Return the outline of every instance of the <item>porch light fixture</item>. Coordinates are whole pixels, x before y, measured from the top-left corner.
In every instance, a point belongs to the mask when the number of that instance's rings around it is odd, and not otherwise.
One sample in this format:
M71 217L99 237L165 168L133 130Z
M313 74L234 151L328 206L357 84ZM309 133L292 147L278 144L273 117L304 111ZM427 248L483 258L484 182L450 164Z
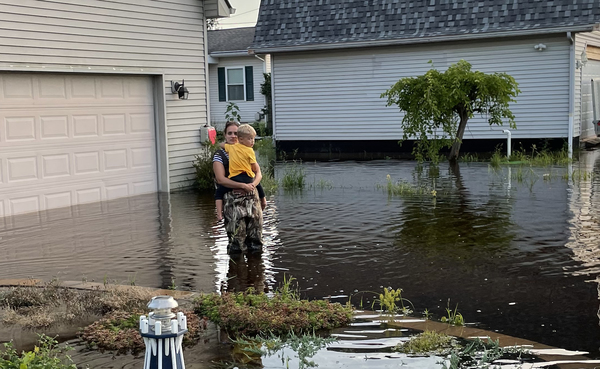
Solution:
M537 49L535 50L542 52L540 51L544 51L547 47L545 44L541 43L540 43L536 45L534 45L534 49Z
M184 81L183 79L181 83L180 83L176 81L171 81L171 92L174 94L178 94L179 99L186 100L187 100L189 95L189 91L184 85Z

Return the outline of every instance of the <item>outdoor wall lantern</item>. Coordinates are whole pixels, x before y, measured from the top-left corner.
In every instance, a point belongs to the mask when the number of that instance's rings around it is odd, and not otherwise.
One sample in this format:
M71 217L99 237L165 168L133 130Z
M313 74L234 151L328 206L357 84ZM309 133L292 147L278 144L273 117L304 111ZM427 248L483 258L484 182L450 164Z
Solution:
M171 81L171 92L174 94L178 94L179 99L186 100L188 99L189 92L187 88L184 85L184 81L183 79L181 83L175 81Z
M580 56L580 60L577 60L576 64L576 68L578 69L581 68L587 64L588 60L586 49L587 45L585 46Z

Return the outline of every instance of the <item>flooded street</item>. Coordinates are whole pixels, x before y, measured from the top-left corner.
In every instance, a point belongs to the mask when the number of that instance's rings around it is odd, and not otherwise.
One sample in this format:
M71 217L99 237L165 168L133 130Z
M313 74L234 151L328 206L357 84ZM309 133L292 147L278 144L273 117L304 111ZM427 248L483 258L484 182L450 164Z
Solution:
M572 168L563 167L524 169L515 166L491 170L487 163L462 163L454 170L442 162L436 170L407 161L303 163L308 185L304 191L289 193L282 190L270 199L265 216L265 252L260 258L229 258L226 254L226 236L221 224L216 224L212 194L179 193L144 196L0 219L0 279L23 278L81 280L200 291L239 290L249 286L270 291L288 276L296 277L303 297L353 303L370 309L373 293L385 287L402 288L419 316L426 308L437 320L457 304L467 323L477 323L479 327L567 349L589 351L592 358L600 358L599 294L600 268L600 153L587 151ZM436 190L436 194L390 198L385 189L387 174L394 181L404 181ZM574 172L575 182L562 178L569 170ZM282 176L284 165L277 165L276 176Z

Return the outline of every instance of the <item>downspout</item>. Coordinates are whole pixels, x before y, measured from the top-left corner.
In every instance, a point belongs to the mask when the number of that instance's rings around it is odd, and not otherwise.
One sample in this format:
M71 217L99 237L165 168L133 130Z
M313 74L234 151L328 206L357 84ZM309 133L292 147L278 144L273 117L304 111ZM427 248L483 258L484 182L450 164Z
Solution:
M574 117L574 99L575 77L575 49L574 40L571 32L570 31L566 33L570 44L569 53L569 110L568 133L568 158L572 160L573 152L573 139Z
M275 79L274 67L275 65L274 61L274 57L275 56L271 55L271 98L272 98L271 102L272 106L271 107L272 131L273 143L276 144L276 137L277 139L276 130L276 115L275 111L276 103L276 95L274 83Z
M211 125L210 95L209 74L209 65L208 58L209 60L208 43L208 36L207 32L208 30L207 23L207 19L208 18L204 17L204 25L203 29L204 39L204 53L205 75L205 98L207 117L207 123L206 125L210 127Z
M254 54L255 58L259 59L262 63L263 69L263 77L266 72L266 60L260 57L256 54ZM267 104L267 96L264 96L263 94L263 105L266 106ZM270 117L265 117L265 125L268 125L268 118ZM263 78L263 82L264 84L264 80Z

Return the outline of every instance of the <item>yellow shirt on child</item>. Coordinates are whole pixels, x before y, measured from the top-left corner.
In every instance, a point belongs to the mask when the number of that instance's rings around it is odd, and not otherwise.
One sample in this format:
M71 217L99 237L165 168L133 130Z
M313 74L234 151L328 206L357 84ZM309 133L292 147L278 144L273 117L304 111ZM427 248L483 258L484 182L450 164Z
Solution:
M252 148L239 143L231 145L229 144L225 144L224 147L229 156L229 171L230 173L229 178L231 178L242 173L246 173L249 177L254 178L255 174L252 170L251 165L257 162L256 159L254 150Z

